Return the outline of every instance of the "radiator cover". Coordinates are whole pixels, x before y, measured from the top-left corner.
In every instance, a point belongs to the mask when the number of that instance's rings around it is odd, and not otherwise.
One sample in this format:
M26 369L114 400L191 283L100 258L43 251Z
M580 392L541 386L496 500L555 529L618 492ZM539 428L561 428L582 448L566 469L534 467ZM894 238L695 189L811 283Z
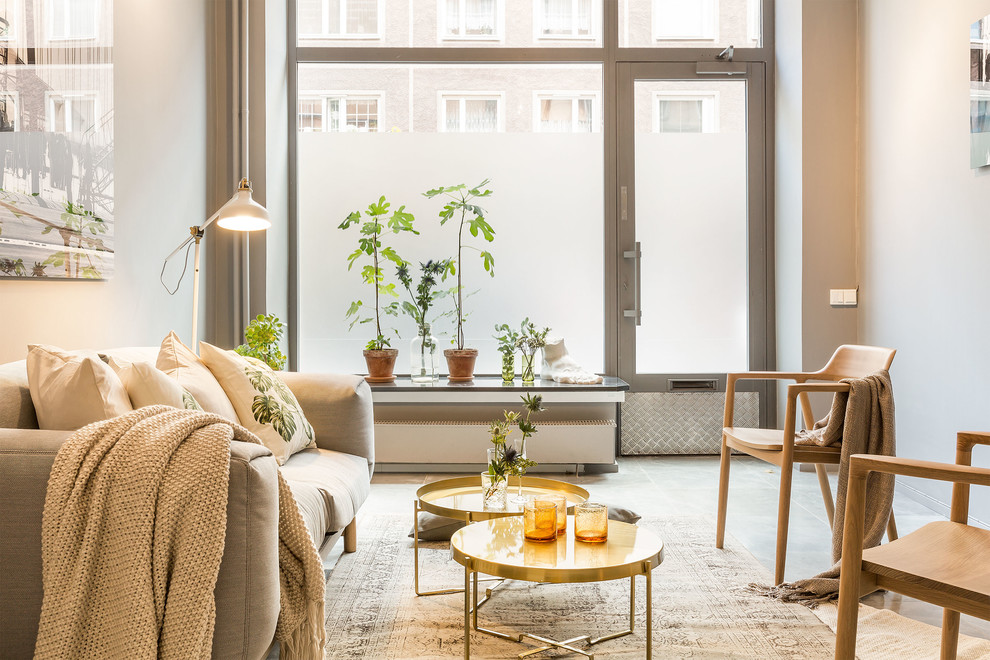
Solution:
M725 392L694 392L690 393L648 392L643 393L627 393L625 402L622 406L621 441L621 454L626 455L720 454ZM759 427L759 394L755 392L737 392L735 400L735 425L743 427Z

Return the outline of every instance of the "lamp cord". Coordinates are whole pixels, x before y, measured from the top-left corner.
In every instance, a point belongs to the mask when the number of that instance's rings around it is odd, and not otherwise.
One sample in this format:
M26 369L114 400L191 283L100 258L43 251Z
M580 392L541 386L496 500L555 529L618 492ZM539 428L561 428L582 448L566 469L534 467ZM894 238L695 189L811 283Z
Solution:
M164 280L164 273L168 263L167 258L163 263L163 264L160 276L160 281L167 292L171 295L175 295L187 271L189 252L194 243L192 241L187 245L184 259L184 263L182 271L179 276L174 289L170 289Z

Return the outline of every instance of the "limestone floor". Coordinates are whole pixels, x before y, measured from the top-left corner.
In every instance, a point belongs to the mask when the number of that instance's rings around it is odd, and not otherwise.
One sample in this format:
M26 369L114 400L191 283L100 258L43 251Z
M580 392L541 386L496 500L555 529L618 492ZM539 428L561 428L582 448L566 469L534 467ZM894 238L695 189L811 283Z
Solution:
M683 515L705 516L711 520L713 544L719 460L717 456L642 456L619 458L619 473L559 477L586 487L595 500L631 509L644 516ZM779 468L745 456L733 457L731 471L727 531L737 538L769 571L773 571ZM830 564L830 532L815 473L796 471L794 475L787 560L785 577L789 581L811 576L828 568ZM362 515L372 515L376 512L408 512L412 519L412 502L416 490L422 483L453 475L379 472L374 476L371 496L362 509ZM941 610L928 604L895 594L873 594L864 601L872 606L890 609L905 616L936 625L941 624ZM898 532L903 535L943 516L899 494L894 503ZM990 622L963 616L962 633L990 639Z

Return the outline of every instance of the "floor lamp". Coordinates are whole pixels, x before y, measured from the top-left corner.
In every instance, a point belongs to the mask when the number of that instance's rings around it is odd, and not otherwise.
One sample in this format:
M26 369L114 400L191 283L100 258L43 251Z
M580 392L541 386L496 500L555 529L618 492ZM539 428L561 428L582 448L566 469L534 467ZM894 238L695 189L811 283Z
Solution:
M206 229L216 221L219 227L236 231L247 232L267 229L272 226L267 210L252 199L252 190L249 178L248 109L248 26L249 0L241 0L240 6L241 34L240 73L241 134L240 149L240 161L243 166L244 175L233 197L201 225L189 227L190 235L165 260L162 270L162 277L168 262L193 241L195 245L194 255L193 298L191 348L195 351L198 345L198 318L200 263L200 244ZM168 291L174 294L178 287L178 282L175 290Z

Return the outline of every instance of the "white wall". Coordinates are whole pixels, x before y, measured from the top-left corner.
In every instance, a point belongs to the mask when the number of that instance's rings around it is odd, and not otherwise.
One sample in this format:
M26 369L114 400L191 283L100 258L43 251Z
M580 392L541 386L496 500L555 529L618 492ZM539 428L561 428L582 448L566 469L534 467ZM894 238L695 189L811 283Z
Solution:
M69 348L127 345L157 345L173 327L187 340L191 318L191 267L178 294L171 298L158 281L163 258L186 237L189 227L205 220L205 7L199 0L175 0L165 3L116 1L113 21L126 29L115 29L114 59L115 115L115 276L108 282L0 281L0 363L25 357L27 343L49 343Z
M990 321L990 260L986 259L990 236L990 168L969 170L968 95L968 29L976 19L990 13L990 0L972 0L938 3L927 0L865 0L861 10L862 51L861 122L861 222L860 241L862 284L860 331L863 342L897 347L893 381L897 412L898 455L952 462L956 430L990 430L990 350L986 330ZM985 489L975 489L970 513L983 521L990 521L990 497ZM950 499L948 486L913 479L909 484L945 503ZM990 448L976 448L975 463L990 467Z

